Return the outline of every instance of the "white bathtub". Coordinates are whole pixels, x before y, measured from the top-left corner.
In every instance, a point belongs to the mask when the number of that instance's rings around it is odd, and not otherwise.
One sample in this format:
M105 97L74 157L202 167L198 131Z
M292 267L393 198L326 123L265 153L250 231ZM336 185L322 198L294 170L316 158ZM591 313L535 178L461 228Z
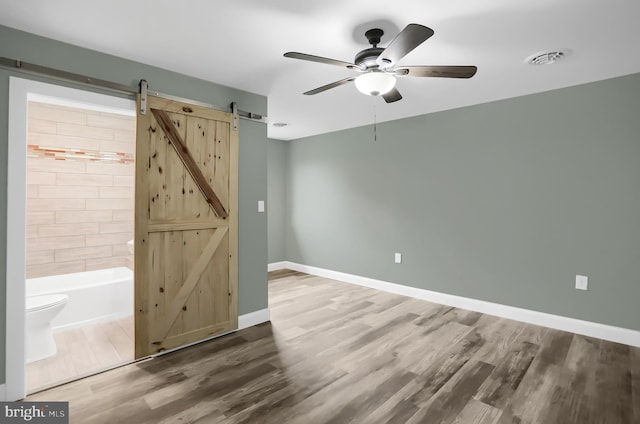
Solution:
M123 267L114 268L28 279L26 281L26 295L31 296L45 294L60 293L67 294L69 298L67 305L58 316L51 322L54 330L68 329L133 315L133 273L129 268Z

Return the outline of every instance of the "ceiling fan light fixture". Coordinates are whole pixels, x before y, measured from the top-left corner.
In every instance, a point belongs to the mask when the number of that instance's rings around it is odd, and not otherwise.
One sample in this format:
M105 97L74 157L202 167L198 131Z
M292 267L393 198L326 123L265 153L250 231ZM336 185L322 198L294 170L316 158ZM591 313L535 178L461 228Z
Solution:
M361 93L372 96L378 96L386 94L394 88L396 83L396 78L392 75L388 73L376 71L372 71L363 74L357 77L354 82L355 82L356 87Z

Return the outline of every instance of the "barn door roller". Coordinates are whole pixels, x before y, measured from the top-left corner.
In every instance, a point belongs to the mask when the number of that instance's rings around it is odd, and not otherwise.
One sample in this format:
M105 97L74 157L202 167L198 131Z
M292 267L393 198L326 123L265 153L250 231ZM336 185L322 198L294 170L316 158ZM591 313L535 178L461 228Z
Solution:
M147 109L147 95L148 85L147 81L143 79L144 80L140 80L139 86L140 90L140 108L139 113L142 115L146 115Z
M238 112L237 103L233 102L231 104L232 113L233 119L232 117L233 129L235 131L239 130L238 129Z

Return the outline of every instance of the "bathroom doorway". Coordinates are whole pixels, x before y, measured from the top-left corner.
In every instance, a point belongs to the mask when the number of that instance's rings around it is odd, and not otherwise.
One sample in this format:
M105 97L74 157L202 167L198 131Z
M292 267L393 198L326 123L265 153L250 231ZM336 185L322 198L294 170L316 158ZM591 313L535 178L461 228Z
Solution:
M17 245L8 258L8 297L12 294L25 300L23 329L24 351L12 359L7 348L7 387L21 388L8 383L22 379L23 395L131 362L134 358L133 287L134 158L135 150L135 102L131 100L26 80L11 78L9 205L19 205L22 196L24 209L10 207L8 219L11 228L8 240ZM7 327L8 340L20 341L20 333ZM10 362L24 364L17 370L10 371Z

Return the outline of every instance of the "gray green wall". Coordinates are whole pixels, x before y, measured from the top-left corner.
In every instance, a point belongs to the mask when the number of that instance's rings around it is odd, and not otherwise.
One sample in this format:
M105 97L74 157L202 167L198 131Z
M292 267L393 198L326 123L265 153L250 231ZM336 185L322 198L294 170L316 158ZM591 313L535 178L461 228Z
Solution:
M266 97L230 88L143 64L58 42L0 26L0 57L8 57L128 85L135 87L140 79L146 79L151 90L202 101L226 107L233 101L237 102L240 109L267 115L267 102ZM266 125L244 120L240 121L239 198L239 313L243 314L267 308L267 215L257 213L257 201L267 199L267 144ZM0 69L0 166L0 384L5 381L5 329L6 247L8 100L10 75L50 82L45 79L31 77L16 72Z
M285 224L286 220L285 205L286 171L286 163L287 146L288 142L280 140L268 139L268 196L267 201L268 223L268 262L273 263L285 260Z
M286 260L435 291L639 330L640 321L640 73L611 80L379 124L377 142L370 126L296 140L287 144ZM576 273L589 276L589 291L574 290ZM394 252L403 253L403 264L393 264Z

